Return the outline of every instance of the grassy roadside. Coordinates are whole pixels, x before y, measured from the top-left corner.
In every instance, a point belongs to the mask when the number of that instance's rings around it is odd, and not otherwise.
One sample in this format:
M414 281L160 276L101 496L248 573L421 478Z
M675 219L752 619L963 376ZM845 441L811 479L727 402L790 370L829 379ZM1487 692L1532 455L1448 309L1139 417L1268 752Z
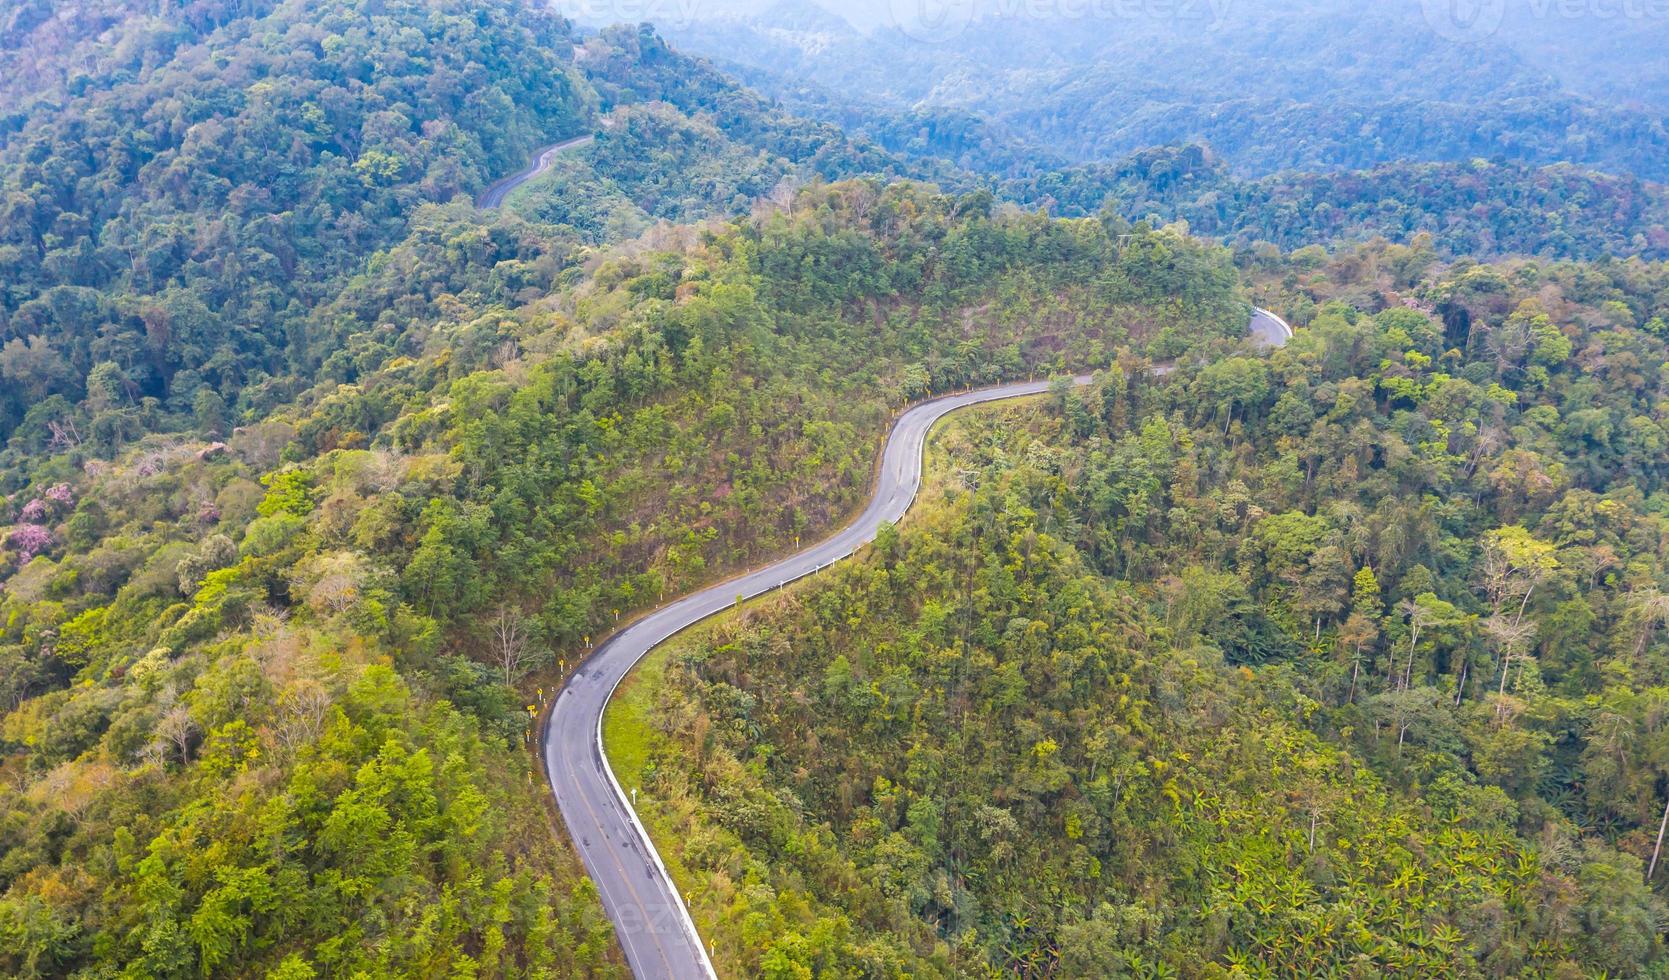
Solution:
M689 867L683 859L683 844L702 823L692 796L671 800L654 797L645 785L644 775L657 753L667 747L668 737L656 723L658 695L669 663L688 650L698 647L709 632L739 617L755 614L803 589L815 587L816 578L809 577L745 604L742 609L725 611L658 646L643 658L624 679L603 713L603 749L621 785L629 795L637 789L637 812L686 902L700 934L712 945L713 964L721 976L739 976L747 972L736 957L742 952L734 944L735 937L722 920L729 903L722 893L734 891L735 882L715 882L715 873ZM1022 411L1038 405L1047 395L972 406L947 417L931 430L924 452L923 483L917 504L929 506L941 499L949 473L943 443L973 413Z

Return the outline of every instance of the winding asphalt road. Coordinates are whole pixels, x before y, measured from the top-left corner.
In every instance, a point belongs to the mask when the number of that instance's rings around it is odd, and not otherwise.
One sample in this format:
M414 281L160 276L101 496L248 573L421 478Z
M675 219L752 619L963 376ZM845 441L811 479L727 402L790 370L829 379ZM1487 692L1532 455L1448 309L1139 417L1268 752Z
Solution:
M1043 393L1049 389L1049 381L1030 381L946 396L913 406L895 421L886 440L873 498L857 519L824 541L772 565L691 594L658 609L622 629L594 650L558 693L541 740L547 778L566 825L611 919L631 970L640 980L716 978L709 956L672 879L606 759L602 744L602 716L619 683L646 653L679 631L736 604L828 567L873 540L882 522L897 522L912 504L921 484L924 445L931 427L944 416L963 407ZM1278 347L1291 337L1291 328L1276 315L1255 308L1250 328L1256 343ZM1086 384L1092 379L1081 375L1073 383Z
M768 567L697 592L646 615L599 646L557 696L542 744L548 779L564 819L617 930L618 939L633 972L639 979L714 977L710 961L684 905L606 761L601 746L601 714L618 684L650 649L689 626L752 597L832 565L872 540L883 522L897 522L912 504L921 482L923 448L930 428L946 414L971 405L1044 393L1050 382L1037 380L946 396L916 405L896 420L885 443L875 494L858 519L824 541ZM1074 382L1086 385L1091 379L1085 375Z
M590 143L594 138L592 134L586 134L548 145L537 150L529 166L492 184L476 200L476 207L483 209L494 209L501 206L506 196L518 186L546 171L552 166L557 155L563 151Z

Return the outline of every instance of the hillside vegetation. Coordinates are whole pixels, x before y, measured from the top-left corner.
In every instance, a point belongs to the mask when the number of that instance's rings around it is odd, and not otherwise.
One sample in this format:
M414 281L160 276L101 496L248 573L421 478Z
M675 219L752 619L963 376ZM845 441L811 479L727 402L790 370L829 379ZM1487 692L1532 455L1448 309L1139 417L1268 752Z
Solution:
M108 453L147 432L195 426L225 432L235 423L260 420L323 377L349 382L378 365L358 348L433 322L427 302L468 288L509 303L550 288L581 246L632 238L653 220L742 214L784 180L902 172L886 153L854 146L832 127L795 119L699 64L674 54L652 33L621 29L577 45L565 20L515 0L463 5L447 1L291 3L192 7L189 18L130 16L98 35L106 20L88 14L61 83L20 106L0 136L0 185L7 219L0 228L0 437L22 455L73 444ZM520 169L535 146L599 129L600 117L617 120L579 162L564 161L559 200L529 210L537 224L475 212L467 202L497 176ZM444 276L390 283L389 257L414 247L443 250ZM368 278L384 280L375 305L343 299ZM32 17L28 5L10 13L14 25Z
M1417 256L1383 248L1286 273L1287 290L1325 301L1292 343L1267 358L1230 357L1153 379L1127 358L1087 390L957 423L940 439L936 502L860 561L680 645L637 698L649 763L630 773L734 973L779 976L850 972L932 975L1286 975L1367 969L1402 975L1648 975L1661 968L1664 903L1645 880L1664 803L1665 604L1664 269L1660 266L1428 266L1403 285L1385 271Z
M224 450L200 437L150 437L112 462L74 446L36 464L37 480L9 499L0 538L0 729L8 778L0 792L0 969L33 975L130 969L150 975L463 971L522 976L612 970L601 912L540 812L529 761L517 754L528 724L518 686L532 670L567 667L621 615L823 531L861 499L884 421L903 398L1050 369L1093 367L1129 344L1167 356L1230 344L1247 316L1226 253L1169 232L987 213L988 200L948 198L906 185L849 183L802 194L788 212L674 235L602 258L557 292L512 309L438 297L436 326L409 333L355 384L321 383L295 406L234 434ZM386 264L431 273L439 260L420 237Z
M666 25L675 42L732 70L797 113L833 122L948 183L984 182L1005 198L1067 216L1095 215L1104 205L1131 219L1187 220L1197 233L1248 246L1267 240L1285 249L1427 233L1449 255L1525 254L1561 258L1637 255L1662 259L1669 245L1664 106L1640 80L1658 69L1615 51L1650 47L1669 21L1651 15L1622 20L1509 4L1503 32L1457 44L1434 32L1418 5L1282 0L1170 8L1087 7L1054 11L1010 9L953 31L967 7L948 11L947 36L921 39L886 22L862 32L810 2L785 0L750 18L707 18ZM1621 73L1632 77L1631 95L1598 102L1588 89Z
M1188 221L1196 230L1246 247L1265 240L1283 247L1428 233L1446 254L1661 255L1669 240L1661 187L1572 169L1399 165L1365 174L1238 179L1199 147L1144 153L1122 164L1066 168L949 116L875 117L876 144L795 116L640 28L614 28L580 42L563 20L510 0L466 8L450 2L191 4L178 16L158 16L144 5L90 4L61 19L17 0L0 10L12 41L43 56L10 96L0 133L0 182L8 219L0 233L0 435L12 473L45 449L84 445L107 455L149 431L219 431L264 418L322 378L351 383L412 327L432 326L436 297L473 289L466 302L524 302L584 258L585 247L636 237L658 222L747 214L762 197L786 202L800 183L863 174L930 179L953 191L985 187L1000 198L1066 215ZM465 202L496 176L517 169L535 146L580 132L598 135L514 201L515 214L479 215ZM443 261L414 283L389 259L416 247Z
M1669 788L1666 742L1669 313L1660 106L1600 107L1503 48L1422 51L1418 25L1317 16L1282 28L1331 66L1245 100L1196 97L1266 71L1268 60L1221 61L1231 39L1111 61L1076 33L1035 73L997 59L1045 37L980 27L931 63L830 43L853 77L894 74L875 111L809 85L777 102L635 24L587 32L524 0L0 0L0 975L11 977L624 977L628 971L600 897L575 859L532 746L536 715L607 631L667 599L786 553L837 526L863 502L887 424L908 401L995 382L1095 371L1096 383L957 421L938 442L924 508L856 561L685 639L641 677L609 728L720 965L733 976L1663 975L1666 909L1656 844ZM473 199L542 145L590 135L491 212ZM1253 351L1243 336L1253 300L1300 327L1285 350ZM789 10L760 57L839 29L813 12ZM1155 82L1167 51L1205 87ZM1346 64L1375 24L1387 43Z
M158 425L161 415L214 415L246 396L257 414L270 410L316 371L334 341L332 326L312 314L374 250L400 240L415 207L469 193L519 165L533 145L590 125L571 69L566 24L507 0L467 5L398 0L373 7L346 3L315 5L293 2L230 8L183 40L172 17L123 20L96 73L77 73L50 97L34 104L0 150L6 216L0 240L6 287L0 298L0 439L24 426L110 447Z

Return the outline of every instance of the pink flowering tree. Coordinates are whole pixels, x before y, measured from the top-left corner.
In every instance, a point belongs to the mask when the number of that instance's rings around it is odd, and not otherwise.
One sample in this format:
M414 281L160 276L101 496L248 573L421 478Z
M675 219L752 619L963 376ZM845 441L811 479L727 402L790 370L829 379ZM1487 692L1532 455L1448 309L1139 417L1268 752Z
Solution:
M75 501L74 491L68 484L58 484L46 490L41 497L29 501L20 512L19 517L22 522L30 524L45 524L53 515L66 513L73 508Z
M35 524L25 523L15 527L10 534L7 541L9 547L17 551L21 561L26 562L50 548L54 541L52 533L46 528Z

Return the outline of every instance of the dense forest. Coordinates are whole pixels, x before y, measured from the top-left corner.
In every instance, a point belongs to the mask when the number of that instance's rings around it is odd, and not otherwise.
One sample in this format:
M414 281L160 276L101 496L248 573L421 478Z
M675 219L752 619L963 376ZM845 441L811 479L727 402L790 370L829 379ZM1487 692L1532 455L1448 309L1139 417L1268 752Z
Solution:
M0 166L8 216L0 249L8 274L0 308L0 436L25 453L52 444L89 443L107 452L150 430L191 426L216 429L261 418L325 374L348 381L357 369L342 358L350 337L383 329L386 314L344 309L340 296L372 258L446 222L456 242L476 237L482 220L467 209L432 213L517 166L534 144L593 130L598 139L517 201L522 217L489 220L487 237L457 260L493 262L506 296L548 286L579 246L634 237L659 221L748 212L755 201L797 183L861 173L929 178L951 189L987 185L1001 198L1067 215L1095 215L1107 204L1128 218L1186 219L1202 234L1285 246L1427 232L1450 254L1528 253L1590 257L1606 249L1661 255L1667 234L1660 188L1578 171L1402 165L1364 175L1292 176L1240 183L1208 151L1155 151L1119 164L1002 177L1017 152L952 154L937 136L917 147L906 135L928 124L903 118L875 144L847 138L831 125L800 120L641 29L616 29L579 41L564 22L505 2L473 11L412 1L369 15L356 6L192 4L184 19L84 10L86 37L24 3L9 15L10 30L42 49L65 48L59 78L46 69L5 125Z
M377 248L399 241L414 207L468 193L517 165L537 142L587 126L587 111L568 68L571 44L556 17L531 17L516 3L446 5L397 0L374 12L352 4L310 5L292 1L248 16L235 3L193 43L180 43L172 18L130 18L112 54L127 59L69 78L53 97L35 103L0 151L6 213L0 243L6 289L0 300L0 438L26 427L109 448L153 427L161 414L213 416L230 404L264 414L315 372L334 338L311 312Z
M973 178L940 161L892 154L866 141L852 141L834 126L793 116L702 62L678 53L648 27L614 27L587 39L576 57L602 113L593 144L566 156L553 172L518 192L514 204L521 213L569 232L589 243L620 241L638 235L658 221L748 214L755 202L775 195L791 197L795 185L852 176L937 178L951 188L970 186Z
M1663 968L1665 903L1645 881L1669 779L1662 752L1666 671L1664 398L1669 271L1653 265L1438 264L1410 249L1378 247L1258 272L1288 305L1312 304L1296 340L1271 356L1186 360L1163 378L1126 353L1090 387L955 423L940 437L928 510L879 540L872 555L686 641L659 661L610 728L648 735L629 774L732 972L780 977L844 973L942 975L1333 975L1342 970L1418 975L1650 975Z
M668 25L673 39L714 59L797 112L831 122L906 161L919 175L963 191L981 183L1005 199L1065 216L1092 215L1107 206L1130 219L1186 220L1196 233L1247 247L1267 241L1289 251L1313 244L1358 244L1380 236L1401 242L1423 232L1451 256L1533 255L1560 258L1669 254L1669 196L1662 185L1665 133L1661 109L1606 108L1560 88L1616 73L1613 32L1567 23L1556 57L1546 55L1545 25L1526 22L1505 33L1519 47L1449 45L1392 7L1280 0L1192 11L1210 23L1122 14L1057 22L1024 17L975 21L956 36L925 44L883 25L865 33L809 2L785 0L749 19L706 19ZM1646 44L1667 22L1658 18L1627 44ZM1581 27L1601 34L1588 48L1569 44ZM1271 42L1251 48L1240 39L1265 32Z
M0 0L0 975L24 977L626 976L609 917L569 845L531 744L538 711L597 641L637 613L829 532L863 502L886 425L906 403L957 388L1092 371L1094 384L955 420L935 443L923 506L856 562L688 637L649 665L610 720L611 754L635 788L726 975L1655 975L1669 971L1656 836L1669 786L1664 740L1669 301L1660 106L1602 107L1503 50L1417 52L1419 31L1393 24L1387 50L1327 76L1359 100L1404 91L1374 135L1346 102L1301 131L1313 78L1281 78L1282 101L1154 139L1195 90L1134 84L1164 53L1087 68L1094 45L1074 37L1046 72L933 75L1006 41L986 30L918 65L883 43L849 66L899 80L872 111L824 90L754 90L639 24L588 31L523 0ZM590 135L491 212L473 198L546 143ZM1242 337L1253 301L1290 317L1300 335L1277 353L1250 350ZM1286 29L1332 59L1374 28L1323 17ZM812 10L786 9L772 44L839 31ZM1001 93L1039 95L1037 119L968 108ZM1460 119L1481 125L1435 163L1413 158ZM1088 100L1077 84L1123 90L1133 109ZM1058 129L1082 141L1040 154L1032 138ZM1227 81L1267 70L1251 57Z
M1146 148L1115 162L1076 164L1001 133L990 121L963 109L922 107L901 111L840 112L827 97L818 103L818 116L831 116L863 133L855 140L830 126L798 120L695 59L679 54L652 32L609 29L590 40L580 61L608 113L596 144L521 195L524 213L599 241L644 229L656 218L676 220L711 214L740 213L780 185L861 173L929 180L952 191L988 190L1007 203L1069 217L1093 216L1107 208L1129 220L1187 221L1194 233L1245 248L1268 242L1290 251L1311 244L1361 243L1379 237L1403 241L1423 232L1450 255L1492 256L1510 254L1580 259L1627 253L1657 259L1669 254L1669 191L1659 184L1563 164L1540 166L1509 162L1422 163L1401 161L1341 172L1287 171L1261 178L1238 177L1222 152L1197 143Z
M1659 260L1669 256L1669 195L1661 185L1564 166L1535 167L1474 161L1468 164L1398 163L1339 173L1289 172L1252 180L1232 177L1209 147L1190 145L1146 150L1118 163L1040 172L1000 183L1006 197L1044 204L1060 214L1093 213L1099 208L1161 221L1184 221L1196 235L1219 239L1241 250L1273 245L1288 252L1308 246L1362 244L1377 238L1403 242L1425 234L1446 255L1484 257L1511 255L1593 259L1621 254Z
M1508 2L1474 9L1480 21L1505 10L1512 18L1497 35L1455 38L1444 34L1443 5L1369 0L1244 0L1232 3L959 4L919 10L943 16L915 24L910 4L885 7L881 20L859 29L810 0L782 0L752 17L670 18L666 28L679 46L716 60L795 111L837 121L843 128L881 140L889 114L971 114L980 118L997 144L1020 143L1030 155L1081 163L1113 161L1151 146L1203 141L1223 155L1236 175L1255 178L1286 170L1362 169L1399 161L1467 162L1474 158L1536 166L1562 162L1661 182L1669 178L1669 105L1654 52L1669 40L1669 19L1648 4L1616 5L1610 17L1570 16L1571 6Z
M441 298L439 322L383 352L369 339L357 354L386 360L351 384L323 382L294 405L219 442L209 433L149 437L112 463L74 446L37 462L34 482L10 498L0 559L0 654L8 780L0 793L0 924L8 973L131 968L157 975L266 969L405 972L467 960L487 973L609 970L596 904L550 844L550 823L531 816L530 766L514 757L527 723L514 687L530 672L573 657L620 615L825 529L860 498L883 420L902 399L1041 369L1090 368L1132 343L1163 358L1212 347L1242 331L1246 309L1226 253L1165 230L991 214L989 198L950 198L904 184L847 183L801 194L784 210L613 255L555 293L512 308ZM387 263L421 271L435 258L414 244ZM341 302L378 294L373 281L355 284ZM548 923L526 918L548 901L561 913ZM355 837L386 839L388 851L348 846Z
M0 431L13 472L45 447L87 446L106 454L153 430L221 432L265 417L323 377L348 383L379 362L362 347L403 334L407 315L433 322L436 296L490 284L482 298L517 303L585 260L586 248L636 237L660 222L745 214L762 198L789 199L798 184L859 174L923 179L1061 215L1176 220L1245 248L1266 241L1283 247L1428 233L1447 254L1519 253L1582 258L1615 251L1659 257L1669 245L1662 188L1568 168L1397 164L1366 173L1235 179L1215 153L1194 146L1144 152L1121 164L1060 169L1018 164L1023 147L991 144L981 125L953 116L889 117L874 143L798 117L669 46L649 28L618 28L580 39L564 21L505 0L483 7L407 0L385 6L203 3L174 18L113 3L61 20L19 1L4 19L13 41L56 54L15 91L0 133L0 180L8 220L0 230L0 261L7 273L0 301ZM516 198L513 215L480 216L463 202L541 143L585 132L598 137ZM390 257L443 242L451 252L447 278L394 283ZM357 293L367 278L385 280L376 305Z
M512 220L487 223L467 208L444 211L465 264L496 257L500 274L549 285L552 262L567 262L576 244L624 238L634 214L680 219L744 211L786 177L901 172L886 154L856 148L831 127L791 118L720 76L670 52L652 33L621 29L578 46L565 21L506 0L483 6L410 1L369 8L349 3L194 6L195 33L168 17L127 18L96 60L99 73L75 73L16 115L0 149L6 216L0 251L7 273L0 312L0 439L96 445L107 452L149 430L261 418L308 387L355 334L376 329L342 308L340 293L416 231L427 205L460 204L497 175L518 169L534 145L595 129L599 110L618 120L567 184L576 205L544 210L552 226L533 231ZM546 260L542 269L512 271L534 252Z
M1088 216L1107 208L1131 219L1186 220L1194 233L1245 248L1268 242L1290 251L1309 245L1361 244L1378 236L1401 242L1424 232L1447 254L1483 257L1518 255L1591 259L1610 255L1669 256L1669 194L1661 184L1564 164L1540 166L1479 158L1460 163L1395 161L1360 170L1328 171L1288 170L1262 177L1239 177L1219 150L1198 142L1144 148L1112 162L1075 164L1016 140L1003 138L987 120L965 110L916 108L905 112L863 112L863 131L902 162L894 165L959 190L983 185L1006 201L1064 216Z

